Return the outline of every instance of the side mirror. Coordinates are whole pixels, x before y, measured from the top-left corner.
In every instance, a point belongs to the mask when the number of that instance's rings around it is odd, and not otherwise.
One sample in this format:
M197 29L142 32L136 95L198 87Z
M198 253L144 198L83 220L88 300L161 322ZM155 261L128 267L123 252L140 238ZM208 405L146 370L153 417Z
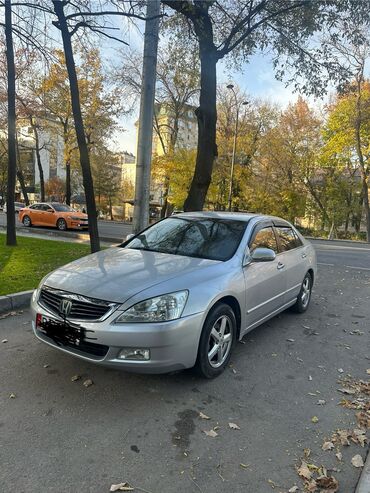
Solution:
M125 241L127 241L134 237L136 235L132 234L128 234L125 239Z
M276 254L272 249L266 248L256 248L253 252L251 256L251 260L254 262L267 262L275 260L276 256Z

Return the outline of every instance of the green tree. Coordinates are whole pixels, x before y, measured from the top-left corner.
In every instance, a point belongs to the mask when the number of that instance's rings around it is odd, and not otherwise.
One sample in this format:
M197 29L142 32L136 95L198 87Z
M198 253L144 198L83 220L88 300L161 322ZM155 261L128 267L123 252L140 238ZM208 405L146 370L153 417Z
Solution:
M194 177L185 204L185 210L197 210L203 207L212 174L214 160L217 155L216 136L217 113L216 108L216 67L219 60L231 56L238 64L248 61L253 53L268 48L273 55L277 76L281 78L287 74L291 82L304 91L312 91L319 93L325 92L328 76L333 80L342 79L345 74L334 65L328 50L323 57L323 47L307 46L312 35L323 30L332 30L335 34L339 21L344 17L351 16L357 21L368 18L369 4L367 0L347 0L339 2L332 0L317 2L302 0L278 0L271 2L264 0L207 1L199 0L162 0L164 4L178 14L180 29L176 32L177 38L184 35L186 27L191 26L188 31L198 42L201 71L201 83L199 105L197 110L198 124L198 150ZM344 38L349 34L347 30L342 33Z

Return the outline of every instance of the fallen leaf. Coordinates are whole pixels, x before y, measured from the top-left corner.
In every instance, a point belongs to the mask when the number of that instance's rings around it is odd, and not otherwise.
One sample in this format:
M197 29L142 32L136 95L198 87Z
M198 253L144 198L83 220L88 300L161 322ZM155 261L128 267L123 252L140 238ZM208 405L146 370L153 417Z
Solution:
M339 439L342 446L349 446L350 444L348 438L350 435L350 433L346 430L337 430L337 434Z
M345 371L341 368L340 367L337 371L340 373L343 373Z
M352 395L356 393L356 390L348 388L342 388L338 389L338 391L345 394Z
M203 413L201 412L199 412L199 416L201 419L210 420L211 418Z
M129 483L125 482L126 483L112 484L110 488L110 492L125 491L134 491L134 488L129 485Z
M366 372L369 376L370 374L370 369L367 369Z
M352 433L351 439L356 443L358 443L363 447L364 447L367 440L366 433L366 431L361 429L354 429Z
M7 339L4 339L0 342L5 343L9 342L8 341Z
M357 454L353 457L352 456L351 462L354 467L359 468L364 466L364 463L362 458L361 455Z
M230 422L229 424L229 428L237 430L240 430L240 428L237 424L233 423Z
M289 342L295 342L295 340L293 339L285 339Z
M331 476L321 476L316 479L316 482L317 486L325 490L325 493L335 493L338 491L339 485L338 481L333 477Z
M245 469L249 467L251 465L249 464L240 463L240 467L244 468Z
M214 438L218 436L218 433L214 430L212 429L208 431L204 430L202 431L208 436Z
M336 457L340 462L342 459L342 454L343 453L339 452L337 454L336 452Z
M308 377L309 382L310 381L312 381L312 377L310 374Z
M78 380L82 378L81 377L80 375L75 375L71 377L71 381L73 382ZM85 383L84 384L85 386Z
M51 365L48 364L46 364L42 366L44 367L42 368L47 368Z
M306 462L302 461L300 466L297 471L299 476L305 479L310 479L312 474Z
M294 486L288 490L288 493L295 493L299 490L298 486L294 485L296 486Z
M306 491L310 493L315 493L317 490L317 484L315 480L313 478L310 482L305 484Z
M9 395L9 398L14 399L16 396L16 394L12 393Z
M326 403L326 401L321 399L317 401L317 405L325 405Z
M370 411L360 411L356 413L356 417L357 421L359 427L364 428L370 428Z
M332 442L328 441L326 442L324 442L322 446L322 450L326 451L328 450L332 450L334 448L334 444Z
M88 379L84 381L83 384L85 387L89 387L89 386L93 385L93 381L90 379Z
M317 423L319 420L320 419L316 416L313 416L311 419L312 423Z

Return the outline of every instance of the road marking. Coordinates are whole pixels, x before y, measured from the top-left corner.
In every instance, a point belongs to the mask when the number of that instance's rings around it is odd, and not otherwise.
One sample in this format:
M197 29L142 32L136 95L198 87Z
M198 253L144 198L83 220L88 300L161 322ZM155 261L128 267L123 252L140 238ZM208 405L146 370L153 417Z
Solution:
M349 268L357 270L363 270L370 271L370 268L360 267L353 266L349 266L345 265L345 268Z
M318 265L333 266L335 265L333 264L327 263L317 262Z

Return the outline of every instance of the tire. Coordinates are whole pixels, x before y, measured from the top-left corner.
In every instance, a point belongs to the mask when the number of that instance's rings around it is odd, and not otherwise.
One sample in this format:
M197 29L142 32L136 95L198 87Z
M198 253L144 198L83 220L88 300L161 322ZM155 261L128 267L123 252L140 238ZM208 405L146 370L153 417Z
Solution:
M25 215L22 220L23 225L26 227L31 227L32 225L32 223L30 217L27 215Z
M67 225L66 221L62 218L60 220L59 218L56 224L58 230L62 231L66 231L67 229Z
M306 273L305 277L302 283L300 292L297 298L296 302L291 308L291 310L297 313L304 313L308 308L310 303L312 291L312 287L313 283L312 276L310 273Z
M198 373L204 378L210 379L218 376L222 373L229 362L234 344L236 339L237 327L235 315L230 306L221 302L213 308L208 315L203 327L199 343L197 359L195 367ZM223 334L221 344L223 344L220 348L220 334ZM213 349L214 356L209 355Z

